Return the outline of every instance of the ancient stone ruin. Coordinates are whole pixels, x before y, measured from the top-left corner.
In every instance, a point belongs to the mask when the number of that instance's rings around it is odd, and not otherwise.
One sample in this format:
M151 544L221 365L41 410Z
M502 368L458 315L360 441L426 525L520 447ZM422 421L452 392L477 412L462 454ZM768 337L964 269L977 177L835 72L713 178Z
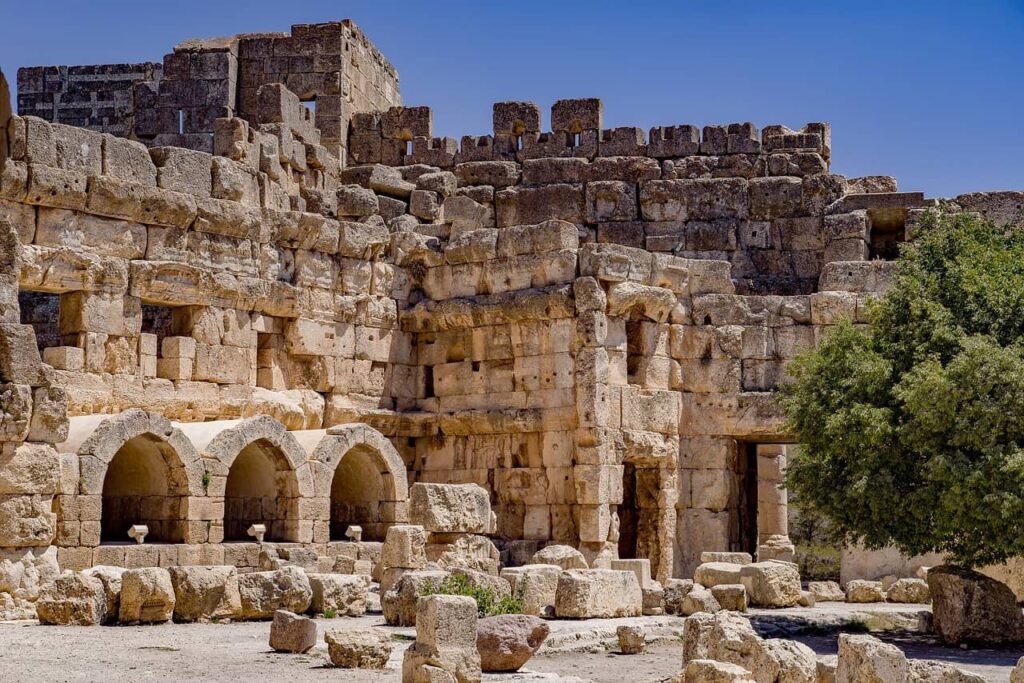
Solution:
M830 126L670 125L605 129L597 98L555 101L546 122L533 102L497 102L491 133L434 138L430 108L402 106L397 72L354 24L293 25L291 32L186 41L155 63L19 69L17 116L0 100L0 570L0 615L27 616L60 570L125 569L63 576L79 622L169 620L185 594L184 618L226 613L268 619L275 611L348 610L366 584L312 578L341 572L378 580L399 621L465 607L439 598L417 609L415 576L438 566L528 582L527 612L572 617L655 614L672 600L737 609L810 600L773 560L790 560L783 478L789 441L773 393L785 379L784 366L842 316L862 322L866 303L886 287L897 248L930 202L885 176L850 178L830 173ZM1022 217L1020 192L961 195L944 205L1006 220ZM237 586L232 603L190 607L211 584ZM436 658L430 640L418 641L415 667L463 667ZM109 584L130 579L135 603L106 604ZM339 651L339 660L380 660L373 636L361 651ZM163 568L217 566L220 574L194 578ZM710 579L682 588L699 564ZM426 485L474 483L473 492Z

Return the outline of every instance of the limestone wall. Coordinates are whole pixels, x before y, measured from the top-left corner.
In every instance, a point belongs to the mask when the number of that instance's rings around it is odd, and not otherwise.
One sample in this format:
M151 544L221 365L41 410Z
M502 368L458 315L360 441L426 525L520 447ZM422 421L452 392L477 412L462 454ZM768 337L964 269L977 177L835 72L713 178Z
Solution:
M294 27L291 33L183 43L166 63L158 91L186 81L222 79L222 62L237 70L239 100L216 112L207 96L199 132L154 133L151 145L24 115L7 123L10 157L0 169L0 219L9 223L6 317L21 344L47 363L24 386L42 412L58 424L70 413L73 434L29 440L60 441L60 466L40 466L41 479L18 499L35 505L39 543L55 542L69 564L151 561L153 553L219 560L250 524L262 519L270 540L327 547L358 521L372 538L405 517L405 487L413 481L478 483L490 492L502 542L572 544L599 567L616 557L647 557L658 579L690 574L702 551L754 550L769 537L786 534L781 482L787 436L773 393L785 379L785 364L843 316L863 323L867 301L884 290L892 275L890 258L926 202L920 193L898 193L891 178L848 179L829 173L829 126L755 128L752 124L603 129L598 100L562 100L551 107L550 133L541 132L539 107L518 101L495 104L493 135L435 139L428 107L395 107L353 115L345 167L332 152L336 132L299 102L337 66L322 45L361 39L348 23ZM362 84L350 101L378 109L392 101L386 62L361 42ZM959 197L953 206L994 215L1020 213L1012 193ZM156 550L110 545L131 517L152 524ZM3 531L0 545L22 545L21 536ZM163 116L155 104L133 114Z

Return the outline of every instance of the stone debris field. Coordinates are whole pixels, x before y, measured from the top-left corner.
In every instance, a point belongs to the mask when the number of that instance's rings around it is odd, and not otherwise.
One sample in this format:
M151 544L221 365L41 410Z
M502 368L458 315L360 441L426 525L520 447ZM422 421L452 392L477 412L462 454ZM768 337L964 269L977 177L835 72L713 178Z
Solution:
M926 210L970 211L999 222L1024 222L1024 192L975 193L944 200L899 190L890 176L850 178L832 173L829 124L605 127L600 99L557 100L542 125L541 107L531 102L496 102L490 134L434 138L429 107L402 105L397 71L353 22L345 21L183 43L155 63L21 68L15 103L0 81L0 680L331 680L421 683L508 680L820 683L1024 681L1024 572L1001 566L976 572L941 565L896 572L863 558L843 583L802 579L789 535L784 474L793 447L774 393L786 382L785 366L842 318L866 323L867 305L891 283L897 251Z

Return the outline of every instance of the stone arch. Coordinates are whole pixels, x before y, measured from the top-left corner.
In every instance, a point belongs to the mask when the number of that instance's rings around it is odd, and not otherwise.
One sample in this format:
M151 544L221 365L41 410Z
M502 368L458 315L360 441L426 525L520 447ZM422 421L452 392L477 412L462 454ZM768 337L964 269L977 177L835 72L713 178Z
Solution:
M316 488L318 496L329 501L330 539L342 540L348 525L357 524L363 528L363 540L382 540L389 526L406 521L408 500L408 478L403 460L391 442L380 432L364 424L348 424L331 427L317 445L312 454L316 468Z
M197 476L195 466L200 458L191 442L164 416L136 409L108 417L72 418L68 440L59 447L65 452L76 453L78 461L78 506L82 522L99 523L99 542L130 542L127 532L131 524L145 524L150 527L148 542L189 542L189 508L193 497L201 493L202 485Z
M299 500L313 498L313 484L305 453L300 444L282 423L269 416L259 416L234 422L211 439L204 449L203 457L217 461L217 470L225 476L223 491L225 541L252 541L246 532L251 524L263 524L267 527L264 541L312 542L312 520L299 520ZM304 533L303 526L309 527Z

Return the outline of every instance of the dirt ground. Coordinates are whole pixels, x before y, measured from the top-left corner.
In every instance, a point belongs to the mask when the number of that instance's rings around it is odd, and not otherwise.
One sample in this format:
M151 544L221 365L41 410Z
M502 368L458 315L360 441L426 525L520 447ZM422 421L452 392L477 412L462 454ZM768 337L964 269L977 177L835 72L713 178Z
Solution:
M323 639L315 650L305 655L277 654L268 649L269 622L214 624L173 624L126 627L44 627L34 622L0 622L0 681L43 681L116 683L160 681L306 681L393 682L398 679L403 651L412 638L412 629L389 628L396 644L388 670L379 673L330 668ZM662 618L552 622L551 652L542 651L528 663L526 669L534 674L484 676L489 681L588 680L598 683L651 683L671 677L681 669L681 647L675 634L681 627L681 619ZM940 659L983 675L987 680L1005 683L1017 658L1024 653L1001 650L961 650L940 647L924 637L876 634L904 649L911 657ZM644 655L624 656L611 651L610 637L619 623L648 623L657 640ZM384 627L379 613L355 619L318 620L319 630ZM836 636L797 637L821 654L835 653Z

